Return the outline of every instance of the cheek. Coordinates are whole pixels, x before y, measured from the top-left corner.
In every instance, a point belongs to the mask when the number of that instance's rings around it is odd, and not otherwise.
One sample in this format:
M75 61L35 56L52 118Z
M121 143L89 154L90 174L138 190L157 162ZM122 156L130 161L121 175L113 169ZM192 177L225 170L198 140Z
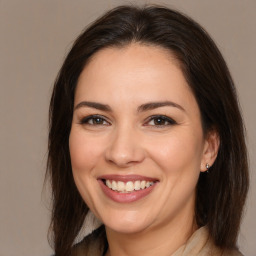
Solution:
M93 167L99 160L99 158L102 153L102 143L96 143L98 142L94 140L96 139L86 137L82 132L74 130L71 130L69 141L69 146L71 161L73 172L83 172L88 171L93 168Z
M199 137L190 136L179 133L174 136L169 136L165 140L156 142L150 152L152 157L157 165L158 170L161 170L161 178L163 187L161 203L163 206L162 214L168 218L175 216L180 211L183 209L193 209L195 198L195 190L200 171L201 149Z
M200 168L201 159L202 151L202 140L199 136L195 136L192 134L183 132L185 133L174 133L170 136L166 136L165 138L156 140L153 145L150 149L150 155L161 168L164 172L168 174L179 175L183 172L199 172Z
M95 189L96 185L96 181L94 173L95 168L99 160L100 155L102 150L99 143L95 143L95 139L91 139L85 136L84 132L79 129L71 129L69 140L69 146L71 161L73 175L76 186L80 194L84 201L90 209L94 209L94 203L93 196L91 192Z

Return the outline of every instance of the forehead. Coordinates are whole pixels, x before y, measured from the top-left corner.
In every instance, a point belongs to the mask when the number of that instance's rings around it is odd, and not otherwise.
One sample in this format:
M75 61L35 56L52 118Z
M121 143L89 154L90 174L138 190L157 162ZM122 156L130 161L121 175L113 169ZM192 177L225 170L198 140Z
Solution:
M180 68L180 63L176 57L174 53L160 46L138 43L132 43L127 45L118 47L110 47L104 48L95 53L90 59L84 69L90 70L98 66L105 67L102 71L109 67L110 68L114 66L118 68L115 64L125 64L125 67L129 67L131 65L139 71L144 68L149 67L153 60L156 65L163 65L163 64L167 65L169 64L177 66L177 68ZM120 69L124 66L118 65Z
M125 102L129 99L135 101L171 100L179 101L179 103L192 100L195 104L195 100L190 88L183 74L178 61L171 52L161 47L137 44L132 44L125 47L119 48L114 47L101 50L95 54L87 65L86 65L79 78L75 96L75 101L84 100L84 96L88 100L96 100L103 101L107 100L106 95L113 100Z

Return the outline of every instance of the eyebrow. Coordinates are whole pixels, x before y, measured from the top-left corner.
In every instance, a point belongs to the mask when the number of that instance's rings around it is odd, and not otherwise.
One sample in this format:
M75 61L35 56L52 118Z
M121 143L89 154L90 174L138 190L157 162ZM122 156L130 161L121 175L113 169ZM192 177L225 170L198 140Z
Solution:
M104 111L110 112L112 111L109 105L99 103L95 102L81 101L83 102L81 102L75 106L75 110L82 107L88 107L93 108Z
M169 106L177 108L185 112L185 109L180 105L176 103L169 101L166 101L162 102L152 102L144 104L138 107L138 112L142 112L146 111L151 110L162 107Z
M171 101L165 101L161 102L151 102L140 105L137 109L138 112L143 112L151 110L162 107L169 106L177 108L185 112L185 109L180 105ZM103 111L112 112L112 110L110 106L109 105L95 102L82 101L75 106L74 110L78 109L82 107L86 107L93 108Z

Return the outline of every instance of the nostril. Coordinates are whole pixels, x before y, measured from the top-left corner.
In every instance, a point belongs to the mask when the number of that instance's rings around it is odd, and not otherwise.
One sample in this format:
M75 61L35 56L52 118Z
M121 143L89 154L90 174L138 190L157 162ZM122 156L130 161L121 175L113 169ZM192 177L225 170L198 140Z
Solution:
M108 152L108 154L106 154L106 159L108 163L114 164L120 167L125 167L130 166L134 164L142 162L145 157L143 152L134 151L128 152L115 152L111 151L113 152Z
M105 156L106 161L112 164L114 164L120 167L126 167L136 163L142 162L145 156L145 153L139 139L135 134L131 134L131 129L126 126L124 127L126 128L120 128L116 137L111 140L110 143L106 149Z

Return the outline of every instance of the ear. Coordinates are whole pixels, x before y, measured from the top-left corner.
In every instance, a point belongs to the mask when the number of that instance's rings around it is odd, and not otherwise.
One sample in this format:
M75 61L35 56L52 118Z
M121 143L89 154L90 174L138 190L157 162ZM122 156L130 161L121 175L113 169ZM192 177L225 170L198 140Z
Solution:
M207 171L213 164L218 154L218 153L220 142L219 136L216 130L213 130L209 132L208 133L205 140L204 145L203 153L201 162L201 166L200 171L203 172Z

